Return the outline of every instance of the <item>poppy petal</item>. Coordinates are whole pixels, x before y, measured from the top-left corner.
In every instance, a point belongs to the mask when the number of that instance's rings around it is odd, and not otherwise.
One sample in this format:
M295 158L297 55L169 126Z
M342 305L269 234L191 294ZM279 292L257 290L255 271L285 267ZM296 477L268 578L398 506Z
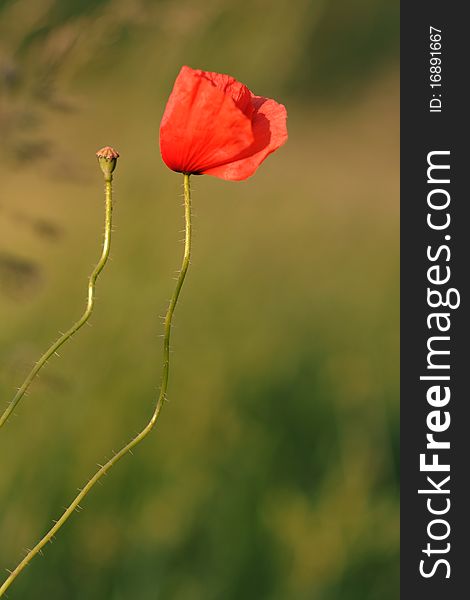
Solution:
M210 78L202 75L204 72L183 67L178 76L164 112L160 128L160 147L163 160L172 170L190 173L201 173L206 170L234 160L254 144L251 119L238 107L231 94L224 93Z
M251 176L268 155L284 144L288 137L286 124L287 116L286 108L274 100L256 96L252 96L252 103L255 111L252 117L252 126L254 141L251 147L242 152L240 156L233 161L204 169L202 173L228 180L242 180Z
M244 113L246 115L251 118L253 111L252 101L253 95L250 91L247 86L238 81L234 78L228 75L214 72L208 72L200 71L201 75L202 76L210 80L215 86L226 94L230 94L235 103Z

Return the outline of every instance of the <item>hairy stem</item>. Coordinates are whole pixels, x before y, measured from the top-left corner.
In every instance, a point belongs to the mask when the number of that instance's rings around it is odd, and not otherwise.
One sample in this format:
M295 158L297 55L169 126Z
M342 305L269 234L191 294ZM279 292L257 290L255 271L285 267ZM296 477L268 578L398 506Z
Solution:
M185 228L185 243L183 263L165 318L164 326L163 359L162 381L159 395L152 415L146 426L129 442L101 467L87 483L54 525L25 557L11 573L0 588L0 597L4 595L13 582L29 563L56 534L79 506L81 501L85 498L98 481L102 479L115 464L137 445L152 431L159 417L166 395L169 377L170 337L173 314L183 285L190 262L191 242L191 205L189 175L184 173Z
M0 428L4 425L11 415L20 401L27 391L35 377L53 355L57 353L58 349L66 342L73 337L76 332L88 321L92 313L95 302L95 298L96 282L108 259L110 251L113 203L112 202L112 177L110 174L105 183L105 202L106 206L105 219L105 229L102 253L100 258L89 278L88 287L88 295L86 309L78 321L73 324L71 328L61 335L39 359L29 373L25 380L8 406L0 417Z

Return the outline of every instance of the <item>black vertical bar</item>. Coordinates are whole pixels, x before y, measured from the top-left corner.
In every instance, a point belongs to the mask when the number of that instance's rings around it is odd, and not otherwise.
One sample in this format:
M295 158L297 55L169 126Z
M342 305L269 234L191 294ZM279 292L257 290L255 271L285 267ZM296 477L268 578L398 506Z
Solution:
M470 370L469 290L470 270L470 129L469 122L470 104L466 97L470 52L469 22L464 17L466 3L424 0L401 3L401 445L402 467L401 513L401 600L435 599L458 600L470 597L467 581L470 576L470 467L470 398L465 379ZM452 394L447 405L432 406L427 397L429 388L437 385L442 395L446 385ZM449 292L450 304L455 305L460 296L460 307L439 306L432 309L428 300L428 289L440 291L444 299ZM440 465L450 464L449 472L420 470L420 454L426 454L425 462L429 464L435 454ZM437 368L429 368L427 344L432 336L451 338L431 341L431 347L451 353L431 356L431 361ZM450 170L436 169L427 177L429 152L450 152L431 157L434 164L450 165ZM432 434L435 441L450 442L450 449L428 449L426 434ZM441 59L441 86L431 87L438 69L430 69L433 57ZM432 191L430 203L446 205L447 193L450 198L449 206L440 210L428 206L428 195ZM444 225L449 214L449 227L434 230L427 222L428 213L434 226ZM450 380L420 380L420 376L449 376ZM429 428L445 427L447 412L451 420L449 427L439 433ZM441 54L430 55L437 47L440 29ZM451 272L447 283L432 283L429 278L443 280ZM431 301L438 304L438 294L433 294ZM434 312L444 315L440 319L431 316ZM449 331L439 331L438 320L443 330L449 324ZM429 490L420 495L417 490Z

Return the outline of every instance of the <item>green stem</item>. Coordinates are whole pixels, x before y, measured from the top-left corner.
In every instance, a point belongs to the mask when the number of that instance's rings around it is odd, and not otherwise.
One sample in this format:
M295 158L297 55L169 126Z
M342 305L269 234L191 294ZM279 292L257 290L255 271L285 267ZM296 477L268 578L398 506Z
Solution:
M185 225L185 243L183 263L166 315L163 348L163 366L161 388L152 416L146 426L128 443L100 468L79 493L55 524L25 557L11 573L0 588L0 597L4 595L13 582L29 563L56 534L79 506L81 501L85 498L97 482L101 480L114 465L145 438L153 429L159 417L166 395L169 375L170 337L173 314L183 285L190 262L191 242L191 204L189 178L189 174L184 174Z
M72 338L75 333L88 321L92 313L94 307L96 282L108 259L110 251L112 220L112 177L110 174L105 181L105 200L106 206L104 239L101 257L89 278L87 303L85 311L78 321L67 331L60 336L54 344L43 354L29 373L21 387L18 390L15 396L6 409L0 417L0 428L4 425L28 389L35 377L48 361L58 350L65 342Z

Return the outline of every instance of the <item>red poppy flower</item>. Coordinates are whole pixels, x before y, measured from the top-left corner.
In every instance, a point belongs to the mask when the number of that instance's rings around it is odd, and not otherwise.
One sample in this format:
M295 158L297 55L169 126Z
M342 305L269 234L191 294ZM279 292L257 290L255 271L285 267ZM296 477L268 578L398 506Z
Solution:
M176 80L164 112L160 127L160 147L163 160L169 168L177 172L212 175L227 180L242 180L252 175L267 156L287 141L286 108L272 99L254 95L247 87L228 75L196 70L183 66Z

